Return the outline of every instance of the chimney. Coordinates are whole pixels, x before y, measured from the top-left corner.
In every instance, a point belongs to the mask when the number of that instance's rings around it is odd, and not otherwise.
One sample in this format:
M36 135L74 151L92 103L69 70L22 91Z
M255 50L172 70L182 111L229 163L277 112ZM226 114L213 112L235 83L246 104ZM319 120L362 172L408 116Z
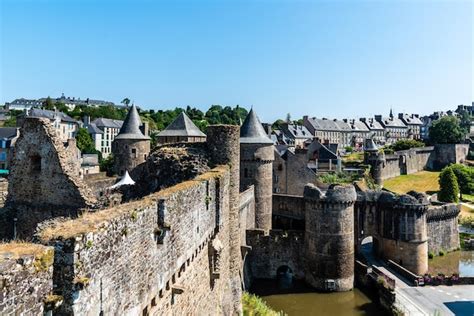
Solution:
M344 121L342 122L348 123L348 119L346 118L342 120Z
M404 114L403 113L399 113L398 116L399 119L403 119L404 118Z
M83 118L83 122L85 126L89 126L90 124L90 116L88 115L84 115Z
M143 135L148 136L149 136L149 123L146 121L144 121L140 129L141 129L141 130L143 134Z
M376 121L382 121L382 115L375 115L374 117Z
M367 121L366 118L361 118L359 119L360 121L365 123Z

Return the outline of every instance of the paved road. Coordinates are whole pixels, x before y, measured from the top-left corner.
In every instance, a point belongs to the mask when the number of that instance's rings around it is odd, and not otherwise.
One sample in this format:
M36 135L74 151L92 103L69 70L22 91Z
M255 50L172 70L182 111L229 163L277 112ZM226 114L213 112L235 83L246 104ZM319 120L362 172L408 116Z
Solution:
M414 287L397 288L397 294L400 293L418 306L422 311L428 315L443 315L470 316L474 315L474 285L458 285L454 286L436 286ZM413 313L409 315L418 315Z
M436 286L412 287L403 278L393 271L382 261L378 259L373 255L371 242L362 244L362 252L370 264L376 266L385 273L396 280L396 304L407 316L430 315L439 315L474 316L474 285Z

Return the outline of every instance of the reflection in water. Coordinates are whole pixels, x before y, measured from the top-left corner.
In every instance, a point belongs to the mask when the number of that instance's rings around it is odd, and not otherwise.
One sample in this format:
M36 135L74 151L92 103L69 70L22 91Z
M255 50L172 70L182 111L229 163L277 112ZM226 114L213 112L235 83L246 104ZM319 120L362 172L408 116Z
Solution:
M446 275L450 275L454 273L459 273L460 276L465 276L474 277L474 251L454 251L447 254L443 256L437 256L434 258L429 260L429 273L433 275L440 273L442 273Z
M258 279L253 282L251 292L261 297L273 309L277 311L282 311L289 316L298 315L318 315L331 316L348 315L352 316L357 315L381 316L385 315L380 307L368 297L358 289L348 292L330 293L317 293L303 281L293 279L290 289L286 285L281 287L282 280ZM279 272L283 272L283 267Z
M312 293L288 294L265 296L262 298L271 308L277 311L282 311L290 316L306 315L310 316L325 315L349 316L360 315L384 315L380 308L374 303L358 289L354 289L353 291L337 293Z

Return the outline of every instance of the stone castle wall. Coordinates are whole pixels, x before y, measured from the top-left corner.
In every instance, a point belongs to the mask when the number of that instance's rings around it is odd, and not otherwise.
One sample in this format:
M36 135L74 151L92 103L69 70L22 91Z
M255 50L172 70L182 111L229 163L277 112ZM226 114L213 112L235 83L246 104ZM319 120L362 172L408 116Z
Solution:
M277 269L282 266L288 266L292 271L295 278L300 279L304 278L303 258L302 254L304 250L304 231L295 231L271 230L266 236L263 230L256 229L247 231L247 244L253 248L249 253L245 263L247 271L246 275L250 275L252 279L256 278L269 279L277 278ZM246 280L246 285L250 284L252 280Z
M450 251L458 249L460 246L458 224L457 217L460 211L458 206L453 204L449 204L447 205L442 205L431 208L428 210L427 219L428 241L428 251L433 252L436 256L441 250L446 251Z
M469 152L469 144L436 144L435 149L436 157L433 162L433 168L437 169L441 169L447 165L454 163L459 163L463 162L466 158Z
M44 310L45 300L52 291L53 287L52 276L53 249L39 245L32 245L24 244L17 247L35 247L30 253L27 252L14 258L12 252L2 250L2 246L0 246L0 315L8 316L19 315L42 315Z
M307 283L320 290L327 290L346 291L353 288L354 278L354 259L355 255L354 246L354 203L357 198L355 188L351 185L346 186L334 185L324 194L316 187L308 184L305 188L304 197L306 205L305 236L304 256L306 260L306 270L305 279Z
M422 148L413 148L408 150L402 151L397 152L393 154L385 156L386 161L381 173L382 180L384 180L405 174L409 174L418 172L428 168L431 169L432 163L432 158L434 151L434 147L426 147Z
M100 211L108 220L96 222L93 231L85 231L65 239L59 239L66 223L60 224L53 231L50 242L57 250L55 257L55 275L56 293L64 296L65 301L61 308L61 312L79 315L98 315L102 310L106 314L138 314L142 313L159 314L230 314L233 310L233 297L230 284L229 220L229 192L230 176L226 168L220 168L191 181L185 182L147 197L142 200L121 205L113 209ZM72 226L90 228L87 224L88 219L86 215L83 219L72 220ZM51 234L45 231L42 236Z
M254 187L252 184L246 191L240 192L239 197L239 203L240 223L247 229L255 229L255 202L254 191ZM246 230L243 230L244 235ZM245 235L242 239L245 240Z
M303 220L305 219L305 204L304 200L301 196L281 194L274 194L273 197L272 208L273 206L273 216L284 216L289 218L293 218Z
M272 208L272 177L273 179L272 169L274 157L274 149L273 145L251 144L240 144L240 191L246 190L249 186L254 185L255 189L255 227L267 230L271 230Z

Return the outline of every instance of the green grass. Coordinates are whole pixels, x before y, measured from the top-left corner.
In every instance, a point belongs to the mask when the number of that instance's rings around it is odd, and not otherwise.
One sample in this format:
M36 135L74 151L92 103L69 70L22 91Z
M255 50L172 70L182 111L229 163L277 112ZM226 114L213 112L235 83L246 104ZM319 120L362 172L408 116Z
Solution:
M466 194L462 194L462 200L466 202L474 203L474 195Z
M342 158L343 163L352 162L360 162L360 163L364 161L364 152L352 152L352 153Z
M436 193L439 189L439 185L438 180L439 172L421 171L416 173L408 175L403 175L389 179L383 182L384 188L399 194L404 194L412 190L419 192L422 192L430 194Z
M243 314L245 316L280 316L285 315L281 312L277 312L273 310L259 297L250 293L244 292L242 296L242 300Z

